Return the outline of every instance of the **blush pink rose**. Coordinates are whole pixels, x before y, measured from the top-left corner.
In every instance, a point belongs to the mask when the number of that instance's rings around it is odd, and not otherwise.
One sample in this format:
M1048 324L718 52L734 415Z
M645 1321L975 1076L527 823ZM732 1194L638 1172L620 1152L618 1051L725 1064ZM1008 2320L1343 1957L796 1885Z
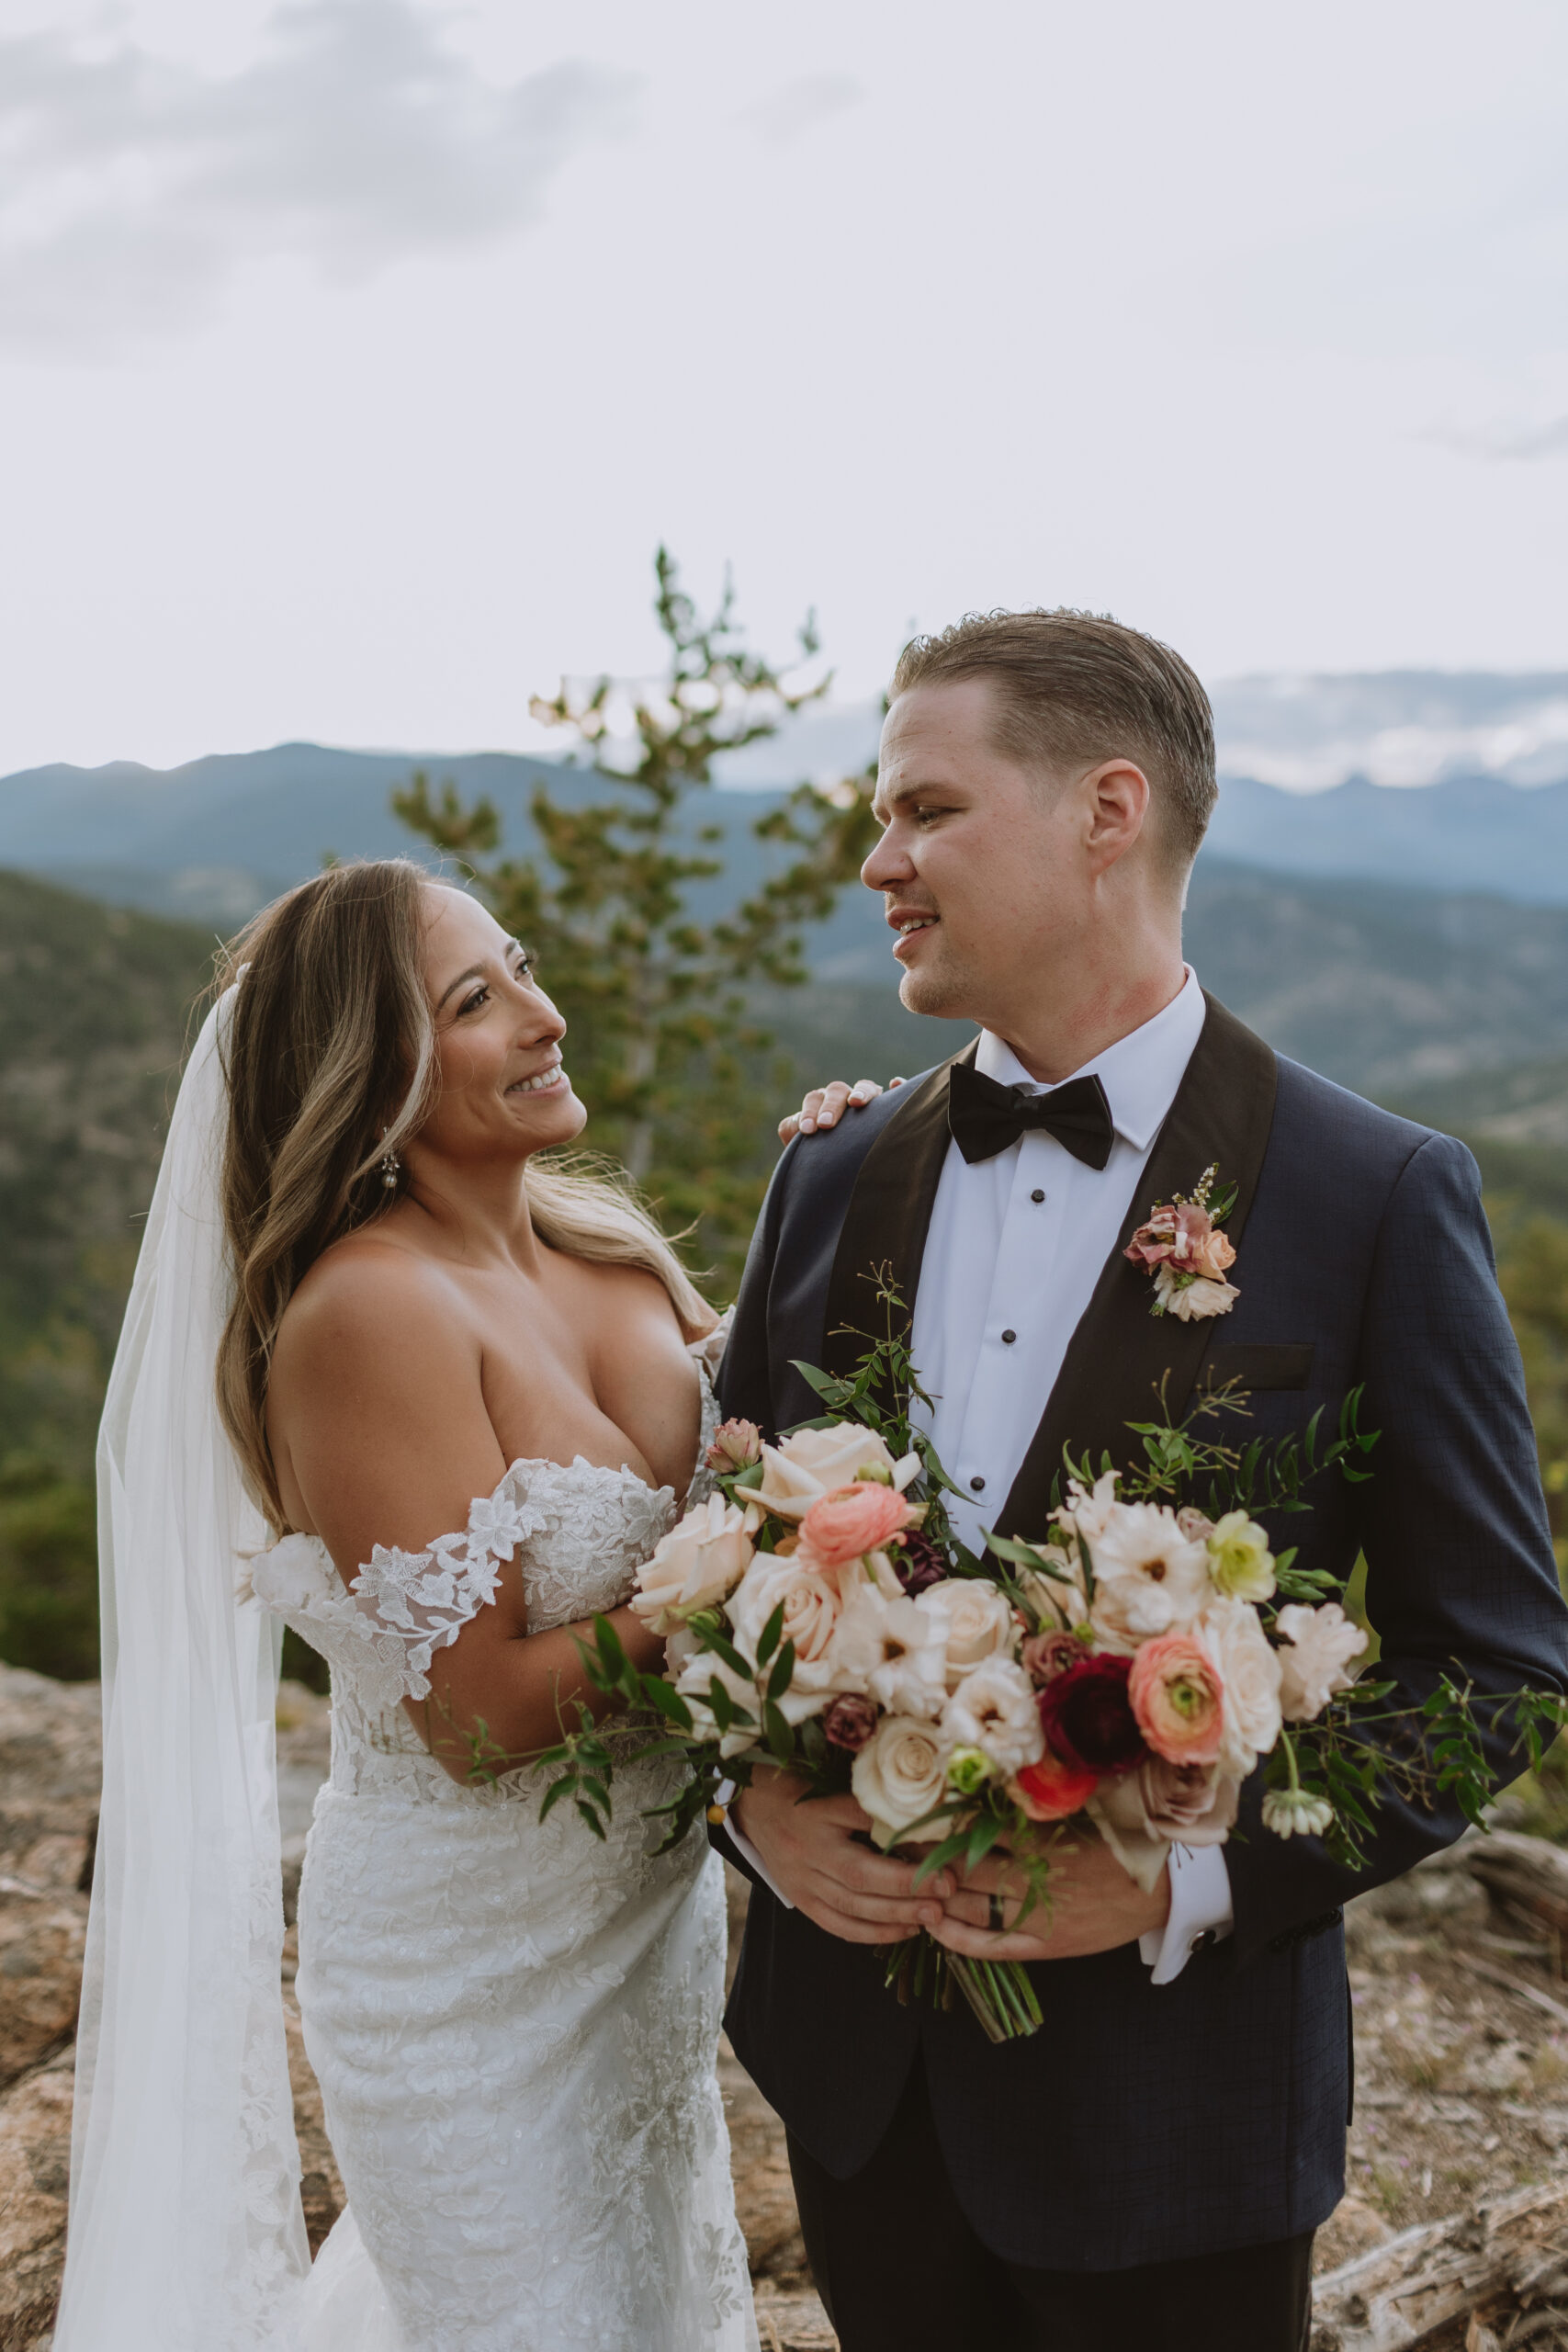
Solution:
M1133 1658L1128 1690L1134 1714L1151 1750L1173 1764L1209 1764L1218 1758L1224 1733L1224 1695L1219 1675L1206 1650L1193 1636L1171 1632L1145 1643Z
M798 1556L801 1565L821 1574L829 1572L883 1546L909 1524L911 1512L902 1495L892 1487L872 1481L857 1481L827 1494L810 1507L800 1521Z

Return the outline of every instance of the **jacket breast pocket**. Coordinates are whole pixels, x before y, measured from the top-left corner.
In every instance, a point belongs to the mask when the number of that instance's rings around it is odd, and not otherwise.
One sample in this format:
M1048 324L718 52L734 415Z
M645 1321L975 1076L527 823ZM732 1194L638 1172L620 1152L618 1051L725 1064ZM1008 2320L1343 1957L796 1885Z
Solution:
M1235 1382L1248 1391L1272 1390L1277 1391L1303 1390L1309 1387L1315 1347L1309 1343L1218 1344L1211 1348L1204 1363L1201 1385L1213 1389Z

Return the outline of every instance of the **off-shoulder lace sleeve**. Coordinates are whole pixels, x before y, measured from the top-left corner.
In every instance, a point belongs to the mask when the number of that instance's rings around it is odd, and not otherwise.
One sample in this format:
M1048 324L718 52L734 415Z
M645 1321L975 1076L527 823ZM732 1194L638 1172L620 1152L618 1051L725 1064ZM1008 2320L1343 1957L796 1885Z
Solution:
M716 1379L728 1339L735 1310L732 1305L725 1310L713 1329L701 1339L689 1343L688 1351L712 1379Z
M416 1553L378 1545L349 1586L358 1611L372 1622L381 1658L390 1661L400 1644L401 1695L419 1700L429 1694L429 1668L435 1649L450 1646L481 1607L494 1600L502 1566L544 1523L543 1514L530 1507L513 1472L492 1497L474 1498L465 1532L436 1538L428 1549Z

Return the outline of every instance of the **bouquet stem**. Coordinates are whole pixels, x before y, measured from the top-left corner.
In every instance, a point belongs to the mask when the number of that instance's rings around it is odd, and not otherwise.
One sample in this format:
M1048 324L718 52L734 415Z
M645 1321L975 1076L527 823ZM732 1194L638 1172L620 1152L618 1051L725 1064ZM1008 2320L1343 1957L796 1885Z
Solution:
M887 1956L886 1982L903 2006L927 1999L938 2009L951 2009L956 1993L962 1995L989 2041L996 2043L1030 2037L1044 2022L1034 1988L1024 1968L1018 1963L980 1961L951 1953L923 1933L892 1948Z

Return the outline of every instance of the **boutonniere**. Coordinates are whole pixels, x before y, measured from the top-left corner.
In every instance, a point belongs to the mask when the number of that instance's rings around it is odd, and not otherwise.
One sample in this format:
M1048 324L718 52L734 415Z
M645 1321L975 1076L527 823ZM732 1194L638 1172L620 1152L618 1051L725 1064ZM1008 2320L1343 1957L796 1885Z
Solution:
M1190 1199L1178 1193L1170 1204L1156 1204L1124 1251L1125 1258L1153 1276L1155 1293L1150 1310L1156 1317L1170 1313L1184 1321L1207 1319L1230 1312L1240 1292L1223 1277L1235 1261L1235 1250L1220 1227L1235 1207L1237 1187L1233 1182L1216 1196L1217 1164L1210 1165Z

